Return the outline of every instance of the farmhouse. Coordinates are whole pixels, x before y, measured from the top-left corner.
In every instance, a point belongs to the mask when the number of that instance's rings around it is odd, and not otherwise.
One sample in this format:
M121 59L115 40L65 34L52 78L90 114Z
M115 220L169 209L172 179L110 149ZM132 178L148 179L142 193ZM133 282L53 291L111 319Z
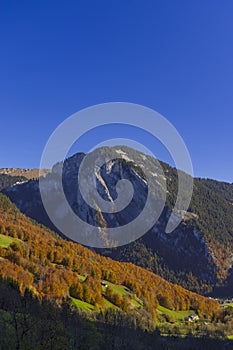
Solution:
M105 287L108 287L108 285L105 281L101 281L101 285Z
M193 314L189 316L187 316L183 319L186 321L192 322L195 321L197 321L199 320L199 316L197 314Z

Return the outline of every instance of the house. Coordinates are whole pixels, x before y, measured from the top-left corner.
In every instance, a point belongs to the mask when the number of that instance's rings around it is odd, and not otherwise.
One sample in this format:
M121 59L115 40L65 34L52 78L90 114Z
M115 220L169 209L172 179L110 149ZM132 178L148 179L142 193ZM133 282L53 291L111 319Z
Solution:
M192 319L192 321L196 321L200 319L199 318L198 314L193 314L190 316Z
M101 281L101 285L105 287L108 287L107 283L105 281Z
M184 320L187 321L191 322L196 321L200 320L199 319L199 318L198 314L192 314L192 315L184 317Z

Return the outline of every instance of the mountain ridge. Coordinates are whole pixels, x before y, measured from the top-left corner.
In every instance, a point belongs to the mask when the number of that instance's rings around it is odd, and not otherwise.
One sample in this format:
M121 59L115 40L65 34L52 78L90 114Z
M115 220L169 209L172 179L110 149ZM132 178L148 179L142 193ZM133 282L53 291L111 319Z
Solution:
M41 170L37 168L29 169L31 168L0 168L0 174L8 175L14 177L12 176L16 176L20 177L21 176L29 180L30 179L37 179L39 176L39 171L41 171L41 174L46 175L47 175L49 171L50 170L46 169Z

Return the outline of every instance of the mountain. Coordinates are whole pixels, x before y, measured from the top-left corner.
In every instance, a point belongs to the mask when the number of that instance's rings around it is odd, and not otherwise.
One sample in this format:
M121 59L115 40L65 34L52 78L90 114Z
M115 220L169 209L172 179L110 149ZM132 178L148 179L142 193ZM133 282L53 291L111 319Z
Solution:
M79 153L68 159L62 164L58 163L53 168L51 173L47 175L49 186L47 187L48 199L57 189L57 175L63 165L63 185L66 196L72 208L79 217L93 225L97 225L101 223L102 227L116 227L126 224L139 215L145 204L148 192L145 174L150 173L152 168L154 169L153 180L155 196L160 196L158 188L162 187L165 179L167 187L165 207L156 225L141 238L127 245L117 248L97 249L98 252L115 260L132 262L137 265L149 269L170 281L181 285L186 288L203 294L214 293L215 295L232 293L233 279L232 273L233 259L233 208L231 200L232 185L206 179L194 179L194 189L191 203L188 211L182 213L182 220L178 227L171 233L166 233L165 229L176 200L178 184L177 170L160 161L165 177L164 179L159 172L158 165L154 158L127 147L120 146L112 148L104 148L102 153L106 158L106 164L94 172L98 192L105 200L109 201L116 198L116 185L119 180L126 179L130 181L133 186L134 192L131 203L125 209L118 213L102 214L98 208L94 209L87 205L82 196L76 180L81 162L85 157L85 153ZM43 207L40 196L38 180L31 180L25 183L9 188L3 191L15 204L24 213L54 230L56 229L49 219ZM56 208L61 220L67 220L58 196L56 200ZM108 154L115 154L115 159L108 161ZM82 232L85 238L86 232Z

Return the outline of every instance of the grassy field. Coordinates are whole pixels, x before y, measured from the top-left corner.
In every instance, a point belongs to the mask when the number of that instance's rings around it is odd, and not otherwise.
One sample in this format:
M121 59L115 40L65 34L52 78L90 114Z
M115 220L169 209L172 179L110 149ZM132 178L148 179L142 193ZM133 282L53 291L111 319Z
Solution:
M74 305L77 307L86 311L89 311L90 312L95 310L95 307L92 305L88 303L75 298L71 297L71 299Z
M86 276L80 275L78 275L79 281L84 282L86 278Z
M123 296L128 296L131 302L132 306L139 308L143 306L143 302L132 293L126 286L120 285L116 285L112 283L108 282L106 283L112 288L114 292L118 293ZM103 288L105 288L104 292L106 289L106 287Z
M14 242L20 241L19 239L10 237L11 236L7 236L0 234L0 246L4 248L8 248L11 243Z
M89 312L96 311L96 309L94 305L88 303L75 298L71 297L71 299L74 305L77 307ZM104 297L104 303L106 307L107 308L111 308L118 309L117 306L116 306L106 299Z
M106 282L113 290L113 291L122 295L123 296L129 295L130 293L129 289L127 287L120 285L116 285L110 282Z
M178 321L178 320L182 320L185 318L183 317L189 316L195 312L193 310L183 311L174 311L166 308L162 306L158 306L157 310L161 313L171 315L174 319Z
M233 303L228 303L230 304L226 304L223 306L228 306L233 307Z
M116 305L112 304L110 301L105 298L104 299L104 303L106 307L107 308L118 309Z

